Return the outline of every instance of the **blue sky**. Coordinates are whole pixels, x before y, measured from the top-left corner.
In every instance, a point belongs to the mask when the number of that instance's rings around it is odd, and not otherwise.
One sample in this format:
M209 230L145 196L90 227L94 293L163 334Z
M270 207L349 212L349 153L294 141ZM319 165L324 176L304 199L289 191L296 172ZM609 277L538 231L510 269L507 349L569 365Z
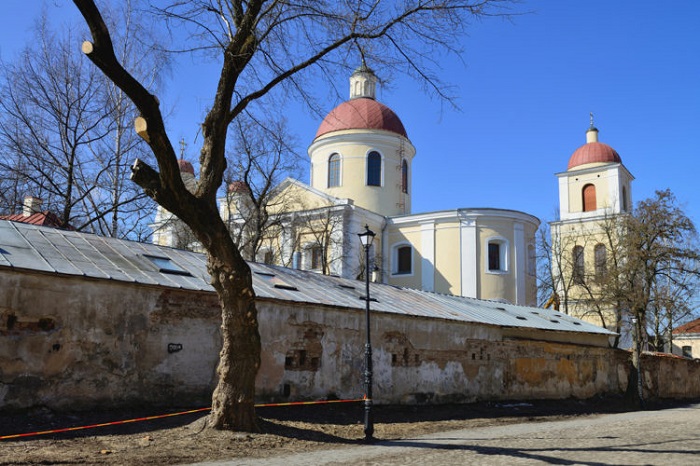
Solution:
M552 220L558 201L556 173L565 170L569 157L584 141L591 111L601 140L616 149L635 178L632 191L634 202L653 195L654 190L671 188L695 223L700 222L700 206L695 189L700 181L700 0L677 0L672 2L605 0L523 0L518 9L532 12L509 21L494 18L473 24L464 42L464 61L447 60L440 71L445 81L457 86L459 111L423 94L416 82L397 78L388 89L380 89L377 98L399 114L417 151L413 167L413 213L464 207L492 207L522 210L547 221ZM175 108L170 131L173 142L185 137L191 148L190 160L196 161L194 141L200 117L209 97L204 90L194 91L206 68L183 65L176 65L164 99ZM0 29L0 55L7 61L29 40L31 25L41 9L39 0L4 0ZM321 120L308 112L291 109L289 118L303 153L312 139ZM48 0L49 15L59 21L78 18L77 10L68 0ZM347 76L337 76L337 87L346 88ZM327 101L327 111L340 102ZM383 70L374 68L381 79Z

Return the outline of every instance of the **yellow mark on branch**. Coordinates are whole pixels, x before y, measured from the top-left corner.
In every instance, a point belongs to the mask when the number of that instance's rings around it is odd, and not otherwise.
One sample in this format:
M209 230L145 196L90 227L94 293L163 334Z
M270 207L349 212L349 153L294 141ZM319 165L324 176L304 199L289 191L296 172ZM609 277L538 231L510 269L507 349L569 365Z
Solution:
M84 54L88 55L92 53L94 49L94 48L93 44L89 41L84 41L81 46L81 49Z
M147 131L147 122L145 118L138 116L134 121L134 125L136 133L147 142L149 142L149 139Z

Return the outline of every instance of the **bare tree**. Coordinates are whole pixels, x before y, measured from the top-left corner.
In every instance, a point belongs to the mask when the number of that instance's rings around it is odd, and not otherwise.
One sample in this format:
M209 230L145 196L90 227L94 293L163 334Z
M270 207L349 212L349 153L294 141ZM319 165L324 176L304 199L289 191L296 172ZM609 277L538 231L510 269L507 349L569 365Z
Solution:
M652 299L649 310L648 327L650 338L650 346L656 351L672 353L673 343L673 329L680 323L694 316L694 298L697 292L698 284L696 278L682 272L670 271L671 274L678 275L673 278L662 276L658 277L653 286Z
M675 323L689 315L700 275L700 259L697 234L694 225L679 206L674 195L668 190L656 192L655 197L639 202L632 213L607 215L594 222L587 222L587 228L571 229L564 236L559 229L553 229L551 244L542 246L552 248L545 263L554 271L549 282L557 283L559 292L563 295L562 301L566 311L572 311L579 316L596 316L602 325L620 334L631 327L633 342L633 363L637 398L641 402L643 398L640 374L641 352L647 348L650 338L655 349L661 350L670 343L670 335ZM576 273L578 257L571 253L576 247L596 254L586 262L581 256L582 270ZM615 347L620 341L619 336L614 342Z
M3 69L4 82L0 102L3 117L0 121L0 139L6 156L0 163L4 173L14 180L15 188L26 192L14 194L14 202L18 202L25 194L41 198L46 206L57 214L63 224L71 224L79 230L88 228L92 216L81 208L96 186L100 167L89 155L89 146L104 138L110 129L109 108L105 108L99 93L105 78L82 62L78 54L70 52L73 34L70 30L63 36L57 36L48 26L46 18L42 17L38 22L32 47L25 49L15 62L5 65Z
M637 376L637 398L642 403L644 398L641 376L641 352L646 348L649 333L655 334L656 322L663 312L672 314L686 314L688 299L695 290L700 272L700 255L698 251L697 233L694 224L685 214L670 190L655 192L655 197L639 202L632 215L626 217L623 245L626 253L619 270L622 286L621 300L631 317L634 339L633 363ZM672 326L675 318L671 317L668 326ZM667 326L662 333L669 331Z
M625 304L621 301L622 292L620 277L620 265L625 256L623 240L625 229L624 224L627 213L612 215L606 213L594 223L582 224L580 229L574 232L573 239L575 245L581 253L587 252L587 256L579 259L586 265L573 280L575 286L573 290L575 314L580 317L590 317L598 324L617 333L612 343L612 347L618 347L623 324ZM578 258L573 253L571 259L574 263ZM575 268L577 264L571 264Z
M314 70L323 76L346 59L357 45L371 57L383 57L383 62L418 78L437 94L444 95L443 89L429 72L443 51L456 51L469 19L504 13L511 0L414 0L398 3L387 1L330 2L322 0L292 2L255 0L203 0L175 2L159 10L167 20L189 34L183 49L215 51L221 61L221 71L211 107L202 124L202 145L200 153L200 178L195 193L186 190L179 175L176 154L166 132L158 98L123 66L115 54L110 32L93 0L74 0L90 29L92 41L83 43L83 51L138 107L137 130L147 141L157 161L158 171L142 161L134 164L133 180L152 198L187 224L208 254L208 269L222 306L222 347L218 369L219 382L214 392L209 425L218 428L257 430L254 406L255 377L260 363L260 341L251 272L230 236L225 223L218 215L216 194L222 183L226 167L225 148L229 126L249 107L278 87L286 87L304 95L304 86Z
M580 317L595 317L599 324L619 333L623 331L622 323L634 315L631 310L636 300L644 303L644 316L635 316L646 319L648 327L642 334L653 335L658 348L663 347L669 331L669 324L689 314L690 302L696 283L692 253L695 234L683 222L682 213L671 211L675 207L675 200L670 192L657 192L657 197L640 202L636 211L631 214L605 215L595 222L581 223L563 235L558 229L554 229L549 243L542 241L541 249L548 249L541 270L553 270L551 278L543 275L541 288L551 289L550 283L556 283L564 312L570 312ZM654 240L659 242L662 237L681 239L689 244L675 243L664 250L664 261L672 261L675 267L664 262L664 270L654 271L655 261L634 259L639 255L639 241L650 241L650 234L642 231L642 227L656 235ZM633 285L642 276L649 276L648 286ZM587 251L588 257L576 257L573 250ZM659 248L654 246L655 253L661 253ZM639 239L637 244L632 243L634 237ZM576 262L581 261L578 270ZM670 239L663 242L670 244Z
M93 227L99 234L115 237L128 237L133 239L142 237L143 225L153 218L155 203L136 185L128 180L131 162L136 158L152 161L153 157L144 142L133 130L133 115L135 111L133 104L122 90L111 81L104 79L101 96L106 109L110 109L110 130L106 137L90 145L91 154L100 163L101 171L98 188L86 200L86 209L94 210ZM168 55L162 52L162 45L143 16L134 7L131 0L126 0L115 4L109 13L110 28L118 34L114 36L115 50L120 60L136 76L152 88L158 89L162 83L162 76L168 72L170 63Z
M285 120L273 116L263 121L247 113L232 122L232 145L225 177L229 188L226 199L228 212L226 216L235 242L245 259L256 261L266 237L270 236L270 229L279 230L282 214L287 210L288 200L278 194L278 187L284 178L298 175L302 161L296 151L296 140L288 132Z
M0 177L0 214L5 215L10 215L15 214L19 207L23 205L23 200L25 195L32 192L28 180L20 174L27 170L23 167L24 161L20 158L11 156L7 153L4 162L0 162L0 167L4 172L4 176Z
M575 286L581 282L580 272L576 271L575 257L572 252L576 246L581 246L577 241L576 234L564 234L559 227L552 227L550 232L544 225L538 232L538 271L537 275L538 285L538 300L542 306L553 306L557 309L567 314L575 314L580 309L577 305L581 293L576 293Z
M306 209L296 216L294 224L295 228L297 248L307 255L307 268L320 271L324 276L333 273L333 265L342 259L344 241L346 240L343 235L346 216L346 206L327 206L314 209Z
M3 67L4 82L0 105L4 111L0 123L0 138L6 158L0 162L6 177L3 183L3 195L6 205L16 210L26 194L41 198L46 208L55 212L64 224L70 224L77 229L117 237L143 238L144 223L152 216L155 205L138 187L128 181L130 162L135 156L148 157L147 146L132 130L133 105L123 92L83 59L74 46L73 31L69 28L61 36L49 28L47 17L43 16L38 20L32 45L23 51L17 60ZM154 76L163 69L166 56L158 53L146 53L132 35L144 35L128 1L111 13L112 22L123 32L118 39L120 55L140 77Z

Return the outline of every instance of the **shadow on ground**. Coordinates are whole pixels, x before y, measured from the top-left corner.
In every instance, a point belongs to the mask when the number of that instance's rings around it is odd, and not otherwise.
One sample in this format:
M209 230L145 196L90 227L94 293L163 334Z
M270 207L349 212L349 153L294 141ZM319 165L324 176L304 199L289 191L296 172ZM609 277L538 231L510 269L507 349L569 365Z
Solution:
M493 419L514 417L527 419L534 418L634 411L636 407L621 396L581 400L502 401L461 404L400 406L394 405L374 405L373 410L375 424L394 424L467 420L481 418ZM362 403L348 403L259 408L260 426L263 432L285 437L332 443L349 441L323 431L322 425L359 425L363 422L364 408ZM0 413L0 436L93 425L187 411L192 408L157 409L159 408L145 408L98 410L78 412L56 412L43 408L20 412ZM189 425L199 421L206 415L207 411L157 419L117 424L48 435L55 439L67 439L95 435L130 435ZM662 400L647 404L646 409L660 409L688 404L671 400ZM288 426L289 421L314 424L322 427L312 431Z

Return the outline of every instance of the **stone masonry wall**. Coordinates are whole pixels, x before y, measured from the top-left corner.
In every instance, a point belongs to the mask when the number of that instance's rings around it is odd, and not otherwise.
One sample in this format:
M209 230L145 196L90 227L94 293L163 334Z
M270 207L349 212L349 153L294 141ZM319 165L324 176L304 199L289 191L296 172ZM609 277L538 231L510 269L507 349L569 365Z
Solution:
M58 408L82 408L144 403L178 404L179 400L206 403L214 380L214 366L219 347L218 324L219 310L216 297L208 293L191 293L124 284L117 282L77 279L35 274L1 273L0 281L0 409L45 405Z
M215 371L220 345L220 314L216 295L120 283L0 270L0 410L41 406L70 409L145 404L179 406L207 406L215 383ZM372 315L375 402L384 403L461 402L481 400L586 398L602 394L621 394L627 389L630 369L629 352L579 344L561 343L562 335L532 330L530 338L505 336L500 327L377 313ZM263 350L262 365L256 380L259 401L335 398L356 399L363 396L364 311L259 300L258 307ZM700 397L700 362L670 357L644 356L643 363L644 381L648 396L685 398Z

